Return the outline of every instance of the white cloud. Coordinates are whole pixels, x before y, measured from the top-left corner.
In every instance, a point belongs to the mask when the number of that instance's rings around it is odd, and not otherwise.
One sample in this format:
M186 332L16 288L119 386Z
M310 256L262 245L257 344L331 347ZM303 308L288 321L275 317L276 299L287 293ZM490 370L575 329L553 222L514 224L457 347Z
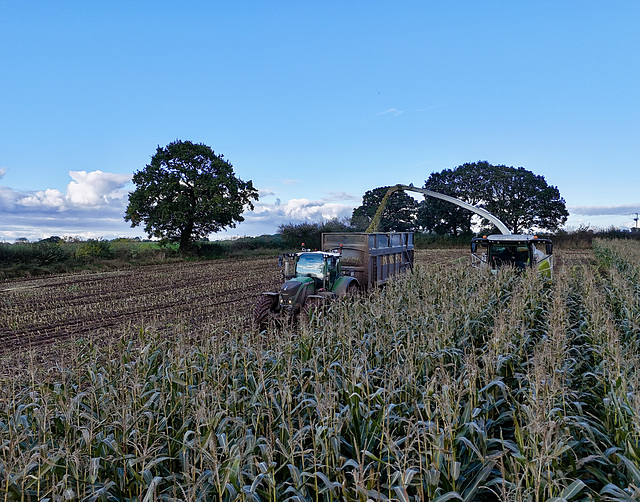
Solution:
M123 217L127 201L128 190L124 188L131 181L131 176L97 171L69 171L72 180L67 186L66 192L55 189L32 191L17 190L4 186L0 186L0 220L2 224L0 231L0 239L9 239L14 236L25 237L34 240L52 235L73 235L88 238L99 236L110 238L123 235L136 236L143 234L139 229L130 229Z
M57 208L61 210L65 210L65 199L63 194L59 190L53 189L49 189L37 192L33 195L20 198L16 203L22 206L33 207L43 206L49 208Z
M296 224L307 222L320 222L336 218L340 219L350 217L355 205L343 204L324 200L292 199L287 201L277 200L273 203L257 202L254 206L254 210L243 213L245 221L239 224L236 228L228 229L213 236L214 239L226 238L236 236L242 236L272 234L276 233L279 225L291 223Z
M35 191L19 191L0 185L0 220L4 223L0 229L0 240L24 237L35 240L53 235L72 235L87 238L96 237L113 238L119 236L145 236L144 232L138 227L132 229L123 218L127 202L128 186L131 176L101 172L72 171L66 191L47 189ZM236 227L211 237L220 238L236 235L258 235L275 233L280 225L290 223L317 222L350 217L355 206L359 204L359 198L343 192L330 192L325 198L318 200L299 198L287 200L270 190L260 190L260 194L267 199L256 202L254 211L242 213L245 220Z
M260 203L256 204L253 212L248 212L243 215L247 221L251 219L265 222L270 220L275 228L282 223L294 222L313 221L319 221L350 216L353 210L353 206L338 203L323 201L314 201L302 198L300 199L293 199L283 202L278 199L272 204Z
M0 167L0 179L5 176L7 172L6 168Z
M313 201L302 198L300 199L290 199L284 206L284 214L290 218L300 220L305 220L330 219L339 217L346 211L348 207L342 204L323 202L325 201Z
M54 208L61 212L73 209L91 208L120 207L124 205L129 192L123 188L131 179L130 175L107 173L98 170L93 172L79 171L70 171L69 174L72 180L67 186L66 195L56 189L49 189L32 192L20 192L5 188L4 193L0 192L0 201L4 201L3 207L7 208L7 200L12 205L28 208L48 210Z
M70 171L69 174L73 180L67 187L67 199L72 205L91 206L107 204L114 199L121 199L124 197L123 188L131 179L130 175L107 173L98 170L93 172L79 171Z

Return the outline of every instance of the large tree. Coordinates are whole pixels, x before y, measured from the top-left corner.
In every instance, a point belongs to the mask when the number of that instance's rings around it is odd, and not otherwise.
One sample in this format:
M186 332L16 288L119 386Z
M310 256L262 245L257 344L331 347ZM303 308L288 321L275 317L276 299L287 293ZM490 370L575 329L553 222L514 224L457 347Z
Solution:
M487 163L479 163L477 164L464 164L455 169L445 169L440 172L432 173L425 183L424 188L446 195L450 196L471 204L476 205L482 201L482 194L478 188L487 177ZM473 213L452 203L431 197L427 197L419 205L417 221L419 226L427 230L432 231L440 235L457 235L471 232Z
M391 195L382 216L379 227L379 231L407 231L414 230L416 226L415 222L418 206L418 202L412 197L401 191L398 191ZM358 230L364 230L368 227L383 199L389 187L379 187L375 189L367 191L364 195L362 205L354 209L351 220L351 225Z
M245 208L253 209L252 200L258 200L258 193L251 181L245 182L235 176L232 165L220 155L216 155L210 147L203 144L195 144L189 141L175 141L163 148L158 147L149 164L134 174L133 179L136 189L130 194L125 219L134 227L144 223L148 236L180 242L180 253L188 250L192 241L228 227L235 227L236 222L244 221L242 214Z
M503 165L492 165L485 161L460 165L454 169L432 174L425 182L425 188L452 196L471 204L480 206L492 213L505 223L515 234L535 229L555 231L566 222L568 215L564 199L560 195L557 187L548 185L543 176L536 175L522 167L516 168ZM442 234L455 234L470 231L472 222L472 213L447 202L427 197L420 205L418 224L427 230Z

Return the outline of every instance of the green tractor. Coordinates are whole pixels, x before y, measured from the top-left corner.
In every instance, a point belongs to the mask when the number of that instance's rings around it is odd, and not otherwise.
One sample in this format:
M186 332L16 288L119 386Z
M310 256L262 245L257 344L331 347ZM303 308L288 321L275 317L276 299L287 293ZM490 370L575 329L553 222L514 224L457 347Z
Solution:
M284 282L279 292L265 292L260 295L254 309L254 325L259 331L265 330L272 321L293 323L298 317L302 317L303 321L310 319L317 308L326 303L341 297L347 297L356 295L360 286L358 280L351 275L344 274L341 265L341 253L332 251L306 251L284 254L279 257L279 265L282 271Z

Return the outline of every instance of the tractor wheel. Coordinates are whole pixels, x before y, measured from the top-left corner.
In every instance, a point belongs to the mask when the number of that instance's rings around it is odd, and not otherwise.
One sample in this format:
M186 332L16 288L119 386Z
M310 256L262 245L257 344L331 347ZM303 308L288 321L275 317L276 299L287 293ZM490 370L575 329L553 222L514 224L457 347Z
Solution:
M255 329L262 331L268 328L270 323L274 318L276 302L276 298L267 295L263 295L259 297L254 309L253 321Z
M324 302L321 298L308 298L302 308L300 313L299 318L300 325L305 325L309 326L314 319L317 322L321 313Z
M356 297L358 295L359 291L358 285L354 282L351 282L347 288L345 295L346 300L347 299L352 299Z

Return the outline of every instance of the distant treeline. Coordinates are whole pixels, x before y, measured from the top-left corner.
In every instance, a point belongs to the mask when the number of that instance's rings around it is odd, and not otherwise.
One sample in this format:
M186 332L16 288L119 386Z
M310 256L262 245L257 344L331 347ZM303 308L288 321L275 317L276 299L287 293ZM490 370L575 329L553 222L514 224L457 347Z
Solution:
M63 239L56 236L32 243L22 239L15 243L0 243L0 279L21 276L65 273L84 269L117 268L184 259L178 252L178 243L122 238L111 240L89 240ZM217 241L202 241L195 243L192 253L187 259L209 259L297 250L302 248L320 249L322 232L349 232L356 231L344 220L335 219L324 222L280 225L277 234ZM640 239L640 233L624 231L617 229L598 230L582 227L572 231L560 231L552 235L540 234L541 237L550 237L557 248L589 248L593 238L627 239ZM414 241L417 249L460 247L468 247L472 235L442 236L416 232Z
M350 225L347 220L334 219L326 222L318 223L286 224L279 227L277 235L272 237L281 237L283 247L300 248L304 242L306 248L316 249L321 247L321 233L326 232L353 232L360 231ZM554 233L540 233L539 236L551 238L558 247L581 247L590 248L593 238L616 239L640 239L640 232L629 232L612 227L608 229L592 229L586 225L574 230L561 230ZM430 247L446 248L455 247L467 247L475 233L463 233L456 236L446 235L416 231L414 242L417 249L426 249ZM496 230L483 229L485 233L495 232Z

